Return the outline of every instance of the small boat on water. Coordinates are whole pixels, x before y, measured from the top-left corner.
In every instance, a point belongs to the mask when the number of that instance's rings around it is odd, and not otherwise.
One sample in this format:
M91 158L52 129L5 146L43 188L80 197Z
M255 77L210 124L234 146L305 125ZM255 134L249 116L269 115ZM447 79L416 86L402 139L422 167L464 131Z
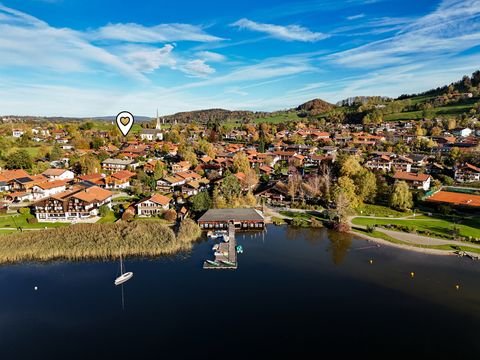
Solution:
M228 256L228 252L223 252L215 251L214 255L217 256Z
M212 250L216 251L217 250L219 249L219 244L214 244L212 248Z
M125 272L124 266L123 264L122 257L120 254L120 271L121 275L116 278L114 282L115 285L117 286L124 283L129 280L133 277L133 272Z
M223 239L225 242L229 242L229 236L225 234L223 235Z
M226 260L224 260L220 261L226 265L230 266L234 266L237 265L233 262Z
M210 260L206 260L207 263L214 266L220 266L220 264L216 261Z
M223 236L225 236L226 232L224 231L219 230L217 231L208 231L207 233L207 237L214 239L219 238Z
M241 245L237 245L236 248L236 250L238 254L242 254L243 252L243 246Z

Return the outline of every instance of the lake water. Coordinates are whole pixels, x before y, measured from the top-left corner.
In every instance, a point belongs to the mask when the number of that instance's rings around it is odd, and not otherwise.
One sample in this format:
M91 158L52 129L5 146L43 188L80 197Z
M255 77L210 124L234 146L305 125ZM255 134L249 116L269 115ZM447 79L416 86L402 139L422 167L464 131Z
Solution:
M126 269L135 273L134 278L121 288L112 285L118 270L117 262L97 262L26 264L0 267L0 359L116 359L120 358L141 359L271 358L282 355L298 358L348 354L352 355L383 354L389 355L454 354L458 357L480 354L480 263L457 257L427 255L374 244L348 235L341 235L322 229L298 229L269 226L266 233L237 233L238 242L243 245L245 253L239 256L239 267L237 271L202 270L203 259L212 258L212 240L199 242L191 253L167 258L143 260L127 258Z

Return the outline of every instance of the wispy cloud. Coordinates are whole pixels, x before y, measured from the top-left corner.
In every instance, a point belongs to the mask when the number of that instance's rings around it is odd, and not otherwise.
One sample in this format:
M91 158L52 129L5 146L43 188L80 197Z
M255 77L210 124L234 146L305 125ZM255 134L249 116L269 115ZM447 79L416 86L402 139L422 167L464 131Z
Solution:
M350 20L355 20L360 19L365 17L365 14L363 13L360 14L348 16L347 15L346 19L352 21Z
M230 25L238 28L265 33L275 38L288 41L315 42L329 37L329 35L318 32L313 32L306 28L298 25L289 25L285 26L255 22L245 18L243 18Z
M161 24L149 27L133 23L118 24L109 24L98 29L91 31L89 35L92 39L99 40L115 40L131 42L146 43L156 43L180 41L211 42L223 40L222 38L208 34L199 26L188 24L175 23L169 24Z
M205 62L205 60L197 59L195 60L187 61L187 62L179 67L180 70L189 75L193 77L206 77L211 74L215 73L215 69L214 69Z
M27 14L11 9L0 4L0 66L19 67L23 66L59 72L97 72L100 68L109 69L139 80L147 80L144 76L133 67L120 58L99 47L93 45L84 39L82 33L66 28L55 28L40 20Z
M206 61L215 62L223 62L227 60L226 56L223 55L215 52L207 51L200 51L196 53L196 56Z
M480 0L444 0L434 12L409 23L404 24L396 34L388 38L377 41L352 49L332 55L331 59L337 64L352 67L372 68L398 64L406 64L418 62L423 62L437 58L445 59L458 54L474 46L478 46L480 39Z

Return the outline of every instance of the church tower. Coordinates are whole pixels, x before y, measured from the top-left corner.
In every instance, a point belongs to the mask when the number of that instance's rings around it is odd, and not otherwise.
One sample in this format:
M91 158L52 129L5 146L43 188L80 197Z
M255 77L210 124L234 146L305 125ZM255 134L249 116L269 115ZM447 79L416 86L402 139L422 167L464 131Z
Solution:
M158 110L157 108L156 117L156 125L155 129L157 130L161 130L161 125L160 120L158 114Z

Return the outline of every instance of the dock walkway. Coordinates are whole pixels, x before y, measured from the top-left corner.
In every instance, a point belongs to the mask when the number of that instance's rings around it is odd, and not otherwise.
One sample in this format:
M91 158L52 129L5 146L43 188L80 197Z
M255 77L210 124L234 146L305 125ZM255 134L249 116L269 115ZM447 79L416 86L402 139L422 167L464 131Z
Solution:
M237 261L236 240L235 235L235 226L232 224L229 225L228 234L229 239L228 243L223 242L219 244L219 249L216 251L221 254L215 256L215 261L220 265L216 266L211 264L206 261L204 262L203 267L205 269L237 269L238 264ZM235 265L226 264L222 261L227 261L232 263Z

